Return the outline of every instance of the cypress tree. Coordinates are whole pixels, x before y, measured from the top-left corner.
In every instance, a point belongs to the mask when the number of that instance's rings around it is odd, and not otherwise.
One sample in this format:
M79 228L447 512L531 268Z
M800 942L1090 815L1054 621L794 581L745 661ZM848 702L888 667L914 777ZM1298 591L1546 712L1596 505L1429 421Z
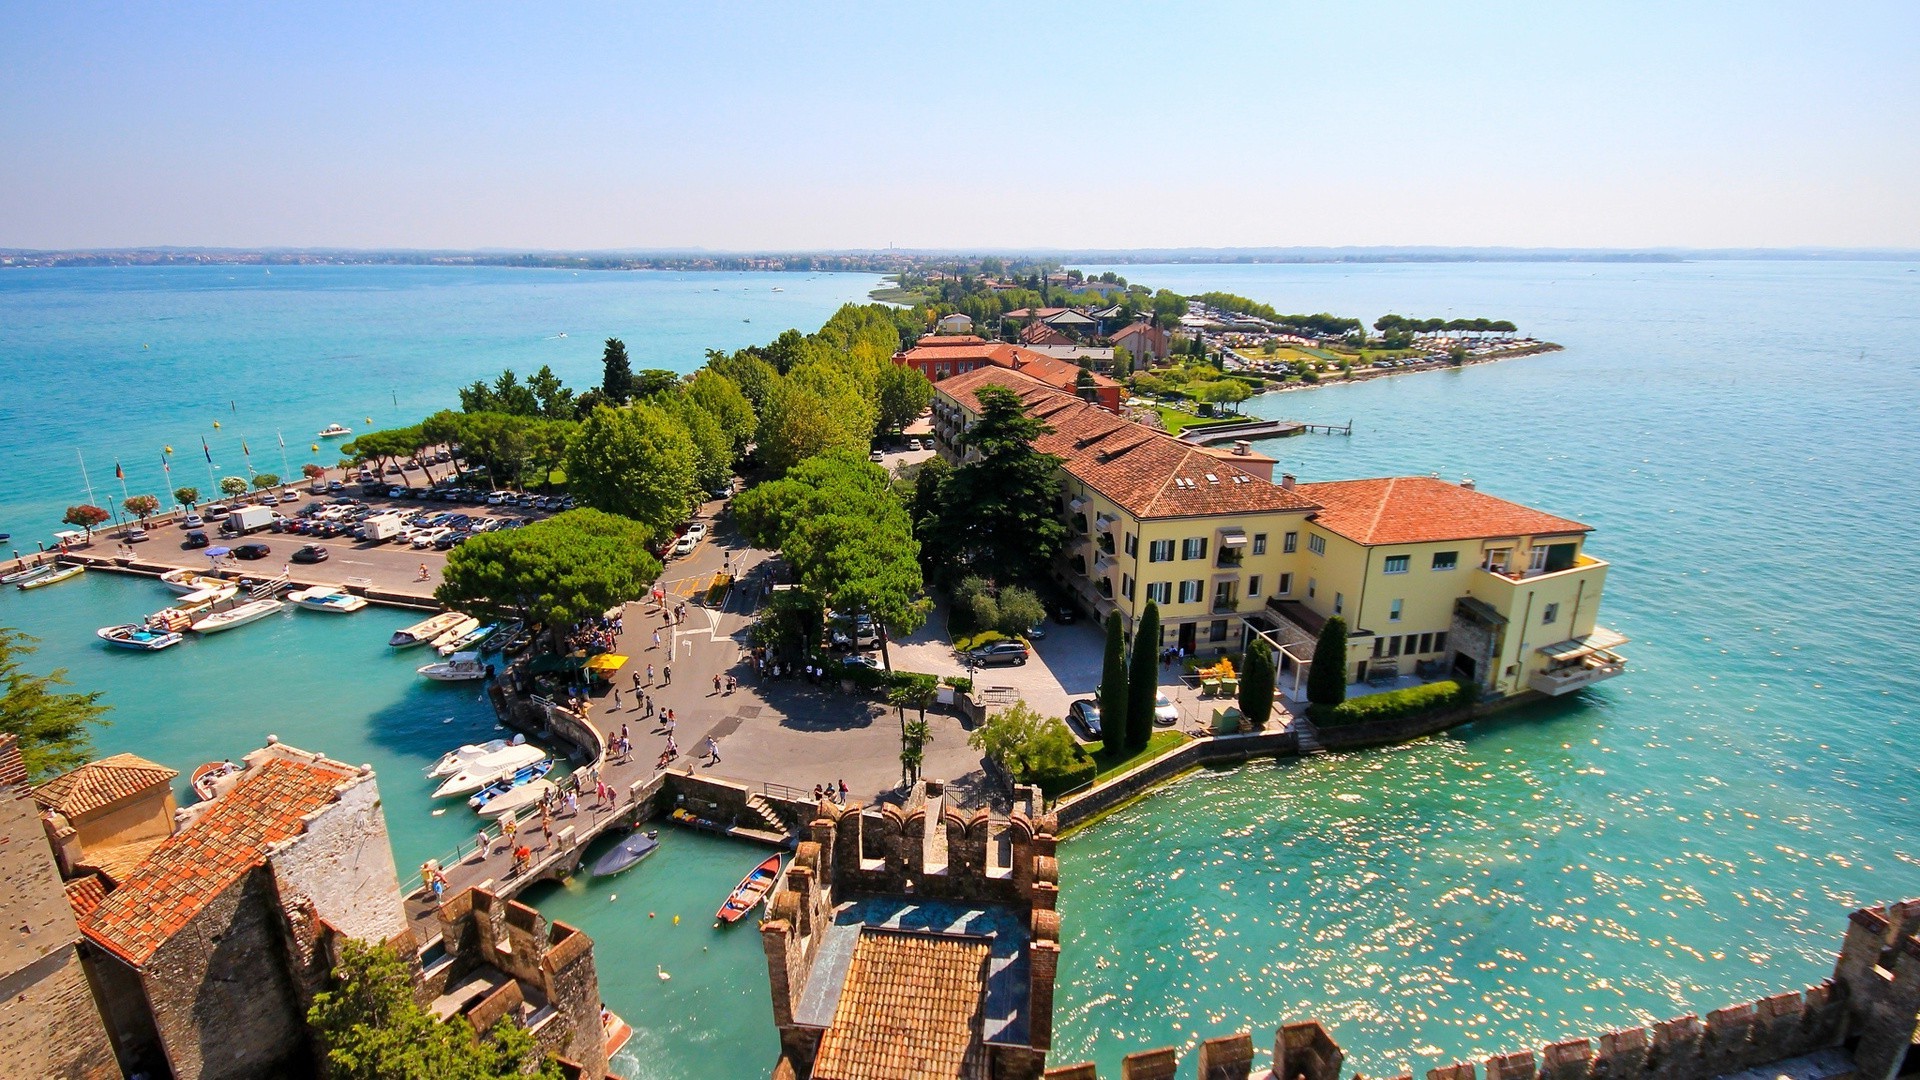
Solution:
M1155 702L1158 692L1158 674L1160 639L1160 620L1156 602L1149 600L1138 624L1133 646L1126 721L1127 736L1126 743L1129 749L1138 750L1146 747L1152 732Z
M633 375L629 359L623 342L617 338L608 338L605 343L603 358L604 371L602 392L611 404L625 404L632 395Z
M1239 704L1242 715L1255 730L1263 729L1271 717L1276 671L1273 653L1262 636L1249 633L1250 640L1240 681Z
M1109 614L1106 626L1106 642L1101 683L1098 698L1102 722L1101 736L1105 752L1117 757L1126 743L1129 730L1129 677L1121 615L1117 610Z
M1308 699L1313 706L1330 708L1344 702L1346 681L1347 627L1340 615L1328 618L1317 642L1308 678Z

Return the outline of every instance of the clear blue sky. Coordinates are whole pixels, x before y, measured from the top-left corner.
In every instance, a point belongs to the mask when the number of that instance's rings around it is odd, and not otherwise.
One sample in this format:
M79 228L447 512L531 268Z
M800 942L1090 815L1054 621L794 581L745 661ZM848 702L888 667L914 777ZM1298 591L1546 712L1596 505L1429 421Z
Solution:
M945 11L910 3L832 9L793 4L105 5L0 1L0 246L291 245L560 248L703 247L1441 245L1920 247L1920 5L1912 3L1384 4L958 4Z

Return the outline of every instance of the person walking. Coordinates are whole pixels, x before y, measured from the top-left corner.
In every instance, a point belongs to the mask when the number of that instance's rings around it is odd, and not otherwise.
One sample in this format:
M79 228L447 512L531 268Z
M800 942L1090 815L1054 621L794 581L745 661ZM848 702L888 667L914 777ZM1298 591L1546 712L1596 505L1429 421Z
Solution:
M840 802L844 804L849 794L849 788L843 777L838 783L838 789L840 796Z
M662 665L662 685L665 686L671 685L671 668L670 664Z
M509 848L513 846L516 838L518 829L516 819L510 811L505 817L502 824L502 836Z
M706 738L705 747L705 751L710 756L709 767L717 765L721 760L715 738L710 735Z
M642 681L640 673L637 671L631 672L631 688L636 697L642 693Z
M646 669L646 681L648 685L652 685L655 678L655 669L653 664L649 663Z
M613 689L613 707L617 711L622 709L621 689L616 685Z
M429 579L430 574L429 569L427 564L423 562L419 565L417 581L425 581Z
M652 639L652 648L658 650L661 645L661 637L659 631L657 630L653 632Z

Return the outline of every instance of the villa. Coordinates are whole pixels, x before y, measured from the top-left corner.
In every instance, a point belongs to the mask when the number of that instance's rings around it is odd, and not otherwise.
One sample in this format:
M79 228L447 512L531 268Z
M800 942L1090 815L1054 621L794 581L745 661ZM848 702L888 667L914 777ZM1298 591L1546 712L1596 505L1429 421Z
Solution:
M1056 570L1060 583L1100 620L1118 610L1129 633L1151 599L1161 613L1162 646L1192 655L1241 652L1252 634L1261 634L1278 651L1281 694L1299 700L1320 630L1336 614L1349 626L1346 681L1366 689L1448 678L1479 686L1486 697L1564 694L1621 673L1625 662L1615 650L1627 640L1596 622L1608 565L1584 552L1589 526L1479 492L1473 484L1420 476L1300 484L1291 474L1273 480L1274 461L1242 443L1225 449L1194 445L1143 427L1011 369L985 366L936 383L932 418L937 449L950 460L964 459L958 439L979 416L978 391L991 386L1013 391L1051 430L1036 447L1062 459L1060 506L1072 534Z

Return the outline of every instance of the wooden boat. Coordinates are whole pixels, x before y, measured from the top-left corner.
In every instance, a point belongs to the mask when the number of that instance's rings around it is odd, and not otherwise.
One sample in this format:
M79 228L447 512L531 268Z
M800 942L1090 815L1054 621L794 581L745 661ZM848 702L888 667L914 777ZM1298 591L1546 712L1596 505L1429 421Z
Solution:
M310 610L340 613L348 613L357 611L367 606L367 601L363 598L349 594L342 588L334 586L315 586L288 594L287 600L300 607Z
M97 636L110 645L131 650L152 652L179 644L183 639L182 635L175 631L153 628L139 624L126 624L117 626L103 627L96 631Z
M659 845L655 833L635 831L599 858L590 868L593 877L607 877L621 873L635 865L656 851Z
M446 651L442 651L445 647L464 638L479 626L478 620L470 617L463 617L460 621L455 623L432 641L432 645L442 656L451 655Z
M482 651L486 653L500 652L512 640L522 632L523 625L519 620L499 625L481 644Z
M233 598L238 592L238 586L227 584L213 586L182 596L175 605L148 616L146 623L151 628L177 632L189 629L196 618L210 610L217 604Z
M633 1033L630 1025L615 1013L610 1010L603 1009L602 1027L605 1040L605 1056L609 1059L627 1044Z
M500 751L475 759L447 778L433 793L434 797L443 797L473 792L546 757L545 752L534 746L522 744L509 746Z
M407 648L423 644L438 637L467 617L458 611L447 611L395 632L390 638L389 645L395 648Z
M50 562L46 562L0 576L0 584L16 584L46 575L54 571L57 564Z
M732 892L716 913L716 919L722 924L731 924L738 921L763 901L774 885L780 869L780 855L770 855L751 871Z
M22 590L31 590L58 583L79 576L87 568L83 565L74 565L58 569L48 574L22 581L18 583L17 587Z
M227 610L209 614L191 624L191 629L202 634L209 634L231 629L265 618L281 610L287 605L278 599L266 598L247 602Z
M184 594L191 594L205 589L237 584L233 579L221 574L207 571L187 569L176 569L162 574L159 579L161 583L176 592Z
M227 761L204 763L196 768L191 775L190 786L202 800L213 800L217 795L216 782L225 777L241 772L242 767L229 760Z
M442 656L450 656L455 653L466 651L479 651L481 642L494 631L495 627L492 623L484 626L479 626L463 634L444 644L435 644L436 651Z
M486 678L490 665L483 660L478 652L455 653L447 660L421 666L416 670L420 675L433 681L452 682L474 681Z

